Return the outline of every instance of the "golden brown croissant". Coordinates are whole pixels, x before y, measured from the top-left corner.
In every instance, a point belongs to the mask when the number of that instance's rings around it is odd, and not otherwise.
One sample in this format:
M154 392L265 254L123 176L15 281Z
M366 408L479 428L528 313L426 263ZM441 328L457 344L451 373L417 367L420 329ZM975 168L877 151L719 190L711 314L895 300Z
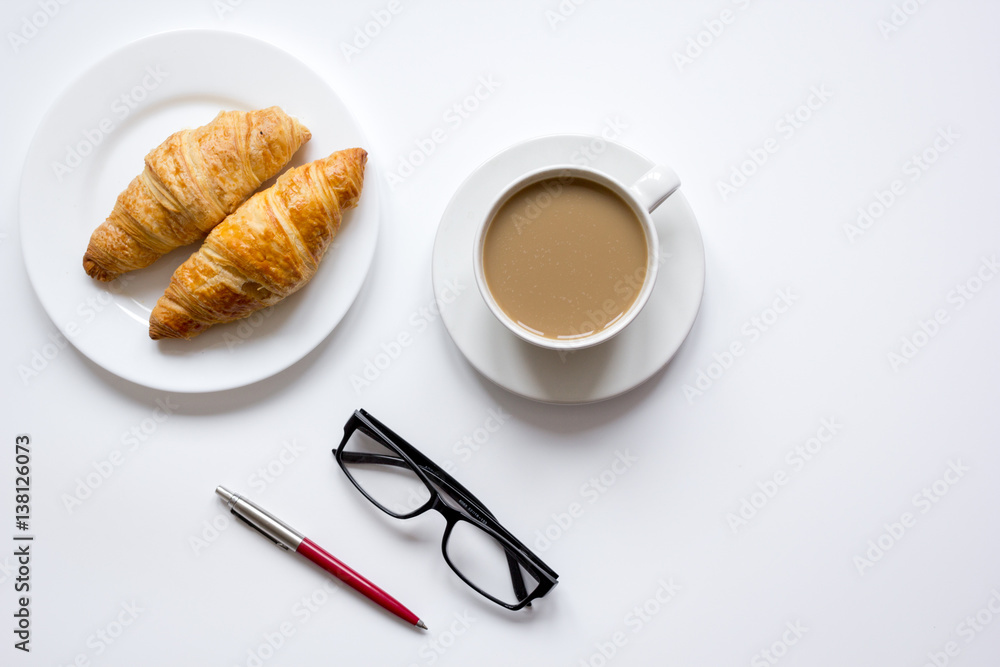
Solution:
M367 153L361 148L352 148L288 171L271 187L253 196L209 234L201 247L174 272L169 286L152 311L149 332L151 338L192 338L215 324L236 320L275 303L302 287L314 274L332 239L339 229L343 211L355 206L362 190Z
M249 197L264 181L274 176L286 165L298 148L310 138L310 131L276 106L251 112L223 111L210 123L196 129L176 132L146 156L144 169L118 197L111 214L92 234L83 262L87 275L108 282L126 272L148 266L159 257L176 248L199 240Z

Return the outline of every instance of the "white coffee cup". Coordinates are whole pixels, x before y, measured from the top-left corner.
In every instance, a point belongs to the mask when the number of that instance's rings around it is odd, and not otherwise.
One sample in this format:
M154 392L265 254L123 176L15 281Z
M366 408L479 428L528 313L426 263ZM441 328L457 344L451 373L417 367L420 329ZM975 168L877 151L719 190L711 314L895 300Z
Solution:
M655 283L659 261L659 243L655 227L650 214L680 186L679 178L672 169L658 164L628 187L609 174L591 168L574 165L557 165L533 171L523 175L507 186L497 197L477 229L473 251L474 269L478 288L486 304L495 317L511 332L526 342L548 349L562 351L582 349L607 341L625 329L636 317L647 301ZM503 311L489 289L484 268L484 250L487 233L497 213L510 198L525 188L546 179L582 179L604 187L619 197L631 210L641 225L646 244L647 260L645 276L637 296L627 310L614 322L589 334L562 338L546 337L518 323Z

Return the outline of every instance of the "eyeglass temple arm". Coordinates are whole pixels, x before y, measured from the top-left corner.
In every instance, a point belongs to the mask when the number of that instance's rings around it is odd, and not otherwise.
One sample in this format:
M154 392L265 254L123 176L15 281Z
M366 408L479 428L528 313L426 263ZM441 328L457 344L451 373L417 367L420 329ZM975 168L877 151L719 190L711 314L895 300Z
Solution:
M476 510L488 516L502 529L498 521L479 499L419 450L379 421L373 416L362 410L357 410L351 420L356 420L355 427L371 437L388 441L405 453L426 473L430 474L452 493L459 495L468 500L475 506ZM349 452L341 450L341 456L380 456L356 452ZM405 465L401 459L392 459L398 461L394 465ZM390 462L391 456L380 462ZM356 459L354 462L363 462Z
M459 495L473 503L476 510L486 515L496 523L496 517L476 498L466 489L454 481L442 477L436 469L425 464L416 463L424 473L434 478L435 482L453 494ZM399 467L409 467L408 463L403 459L389 455L369 453L341 451L341 456L344 462L362 464L384 464Z
M409 463L400 458L388 455L368 453L342 451L341 455L344 460L350 463L365 464L385 464L400 467L409 467ZM449 480L442 477L433 469L425 465L418 464L425 473L434 478L437 483L453 494L468 496L468 500L474 501L477 510L488 516L499 526L497 519L476 499L463 488L457 489ZM527 595L527 591L520 565L516 559L508 552L505 552L515 594L518 600L523 600Z

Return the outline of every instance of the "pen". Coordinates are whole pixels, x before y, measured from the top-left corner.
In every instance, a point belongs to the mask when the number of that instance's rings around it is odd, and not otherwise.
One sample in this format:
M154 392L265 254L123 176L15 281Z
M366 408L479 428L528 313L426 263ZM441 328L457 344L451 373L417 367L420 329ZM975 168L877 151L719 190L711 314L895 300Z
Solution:
M300 554L397 616L414 625L426 630L427 626L416 615L387 593L327 552L315 543L254 503L220 486L215 490L236 517L271 540L282 549Z

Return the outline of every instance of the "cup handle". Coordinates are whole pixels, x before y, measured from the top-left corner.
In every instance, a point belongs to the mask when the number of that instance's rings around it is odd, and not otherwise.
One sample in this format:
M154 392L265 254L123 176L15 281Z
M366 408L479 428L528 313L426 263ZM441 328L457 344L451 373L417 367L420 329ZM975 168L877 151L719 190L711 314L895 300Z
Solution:
M652 168L629 188L630 192L635 196L639 203L646 211L651 213L664 201L679 188L681 184L678 176L670 167L658 165Z

